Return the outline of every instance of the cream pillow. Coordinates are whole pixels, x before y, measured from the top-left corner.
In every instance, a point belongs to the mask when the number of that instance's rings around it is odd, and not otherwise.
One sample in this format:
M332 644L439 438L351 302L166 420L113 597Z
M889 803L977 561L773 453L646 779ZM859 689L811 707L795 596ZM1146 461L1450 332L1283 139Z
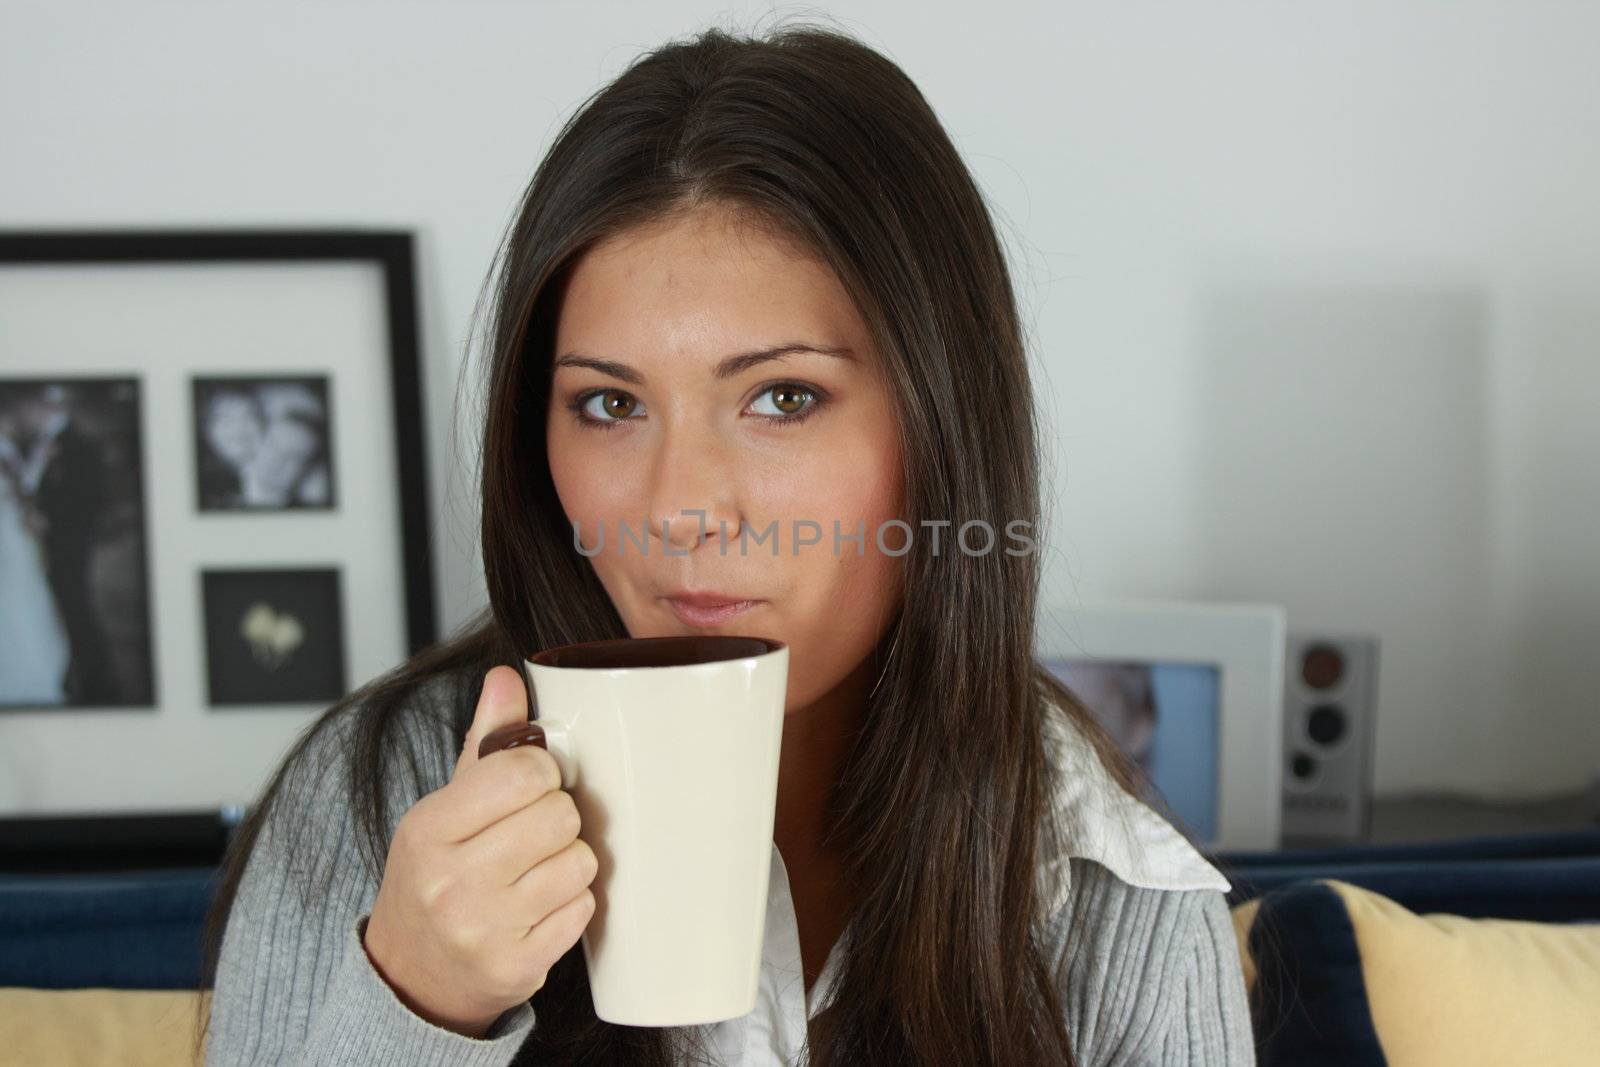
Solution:
M69 1067L115 1065L162 1067L196 1063L193 1046L198 1007L210 995L185 990L163 991L99 989L53 990L0 986L0 1059L7 1063Z
M1261 1023L1260 1031L1280 1049L1343 1049L1326 1062L1373 1062L1372 1035L1390 1067L1467 1067L1471 1065L1562 1067L1594 1067L1600 1063L1600 924L1566 924L1415 913L1377 893L1336 879L1317 879L1282 887L1234 907L1233 916L1246 977L1253 992L1271 974L1274 990L1257 1009L1282 1013ZM1257 930L1265 919L1276 929ZM1284 1007L1292 997L1297 1010Z

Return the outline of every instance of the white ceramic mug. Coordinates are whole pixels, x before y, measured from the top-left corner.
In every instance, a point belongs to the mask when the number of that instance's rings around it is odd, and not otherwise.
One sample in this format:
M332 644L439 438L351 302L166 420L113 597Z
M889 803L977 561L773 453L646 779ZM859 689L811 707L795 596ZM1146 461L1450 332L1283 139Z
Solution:
M537 716L516 743L543 743L561 768L562 787L572 795L583 821L580 835L600 861L592 884L597 907L581 938L596 1015L609 1023L654 1027L692 1025L739 1017L754 1010L759 987L789 652L784 641L749 636L685 635L590 642L541 651L524 662Z

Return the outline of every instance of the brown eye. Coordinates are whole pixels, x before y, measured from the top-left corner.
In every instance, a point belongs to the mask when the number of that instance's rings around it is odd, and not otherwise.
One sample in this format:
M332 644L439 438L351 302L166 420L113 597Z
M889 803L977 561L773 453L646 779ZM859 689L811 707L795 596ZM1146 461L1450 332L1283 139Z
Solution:
M632 418L641 408L636 398L621 390L602 390L584 395L574 406L580 419L590 424L612 424Z
M754 406L757 413L773 419L789 419L807 412L817 404L816 394L810 389L795 383L781 383L766 388L759 394ZM762 410L769 406L771 410Z

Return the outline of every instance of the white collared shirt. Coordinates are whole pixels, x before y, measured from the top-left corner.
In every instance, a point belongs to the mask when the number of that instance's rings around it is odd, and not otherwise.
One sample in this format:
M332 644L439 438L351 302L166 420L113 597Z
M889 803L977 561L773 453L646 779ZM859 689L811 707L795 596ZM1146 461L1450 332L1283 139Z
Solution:
M1046 722L1055 764L1062 769L1054 802L1062 813L1068 851L1046 858L1040 875L1053 874L1060 880L1053 885L1042 880L1041 907L1052 915L1066 902L1070 886L1068 856L1094 859L1130 885L1161 889L1231 889L1230 883L1169 822L1112 778L1076 725L1062 714L1051 713ZM718 1060L733 1067L790 1067L804 1062L808 1023L824 1005L837 972L844 936L837 938L810 992L806 994L795 910L785 864L775 843L770 867L762 968L756 1007L749 1014L702 1027Z

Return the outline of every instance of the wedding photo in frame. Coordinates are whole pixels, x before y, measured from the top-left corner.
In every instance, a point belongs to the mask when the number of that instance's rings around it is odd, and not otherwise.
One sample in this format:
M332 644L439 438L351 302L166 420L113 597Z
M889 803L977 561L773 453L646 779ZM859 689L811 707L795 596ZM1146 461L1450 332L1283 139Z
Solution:
M0 231L0 501L0 749L10 754L0 772L0 815L60 807L46 780L67 768L89 785L79 800L94 808L93 762L150 756L153 774L182 780L183 788L162 787L169 807L200 807L231 795L223 783L205 781L205 749L273 749L354 686L398 664L436 640L412 235L404 230ZM124 785L108 807L161 807L158 797L130 798Z

